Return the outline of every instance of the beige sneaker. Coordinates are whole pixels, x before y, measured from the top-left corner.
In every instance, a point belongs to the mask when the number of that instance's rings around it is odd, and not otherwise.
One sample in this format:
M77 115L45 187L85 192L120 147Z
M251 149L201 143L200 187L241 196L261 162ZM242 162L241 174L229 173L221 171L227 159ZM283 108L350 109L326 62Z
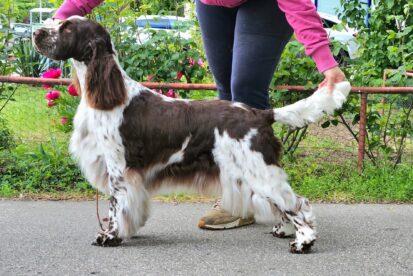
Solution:
M220 203L220 199L214 204L213 208L208 211L205 216L201 217L198 223L198 227L202 229L215 230L219 230L230 229L252 224L255 223L255 219L252 217L243 219L243 218L233 216L229 213L221 208Z

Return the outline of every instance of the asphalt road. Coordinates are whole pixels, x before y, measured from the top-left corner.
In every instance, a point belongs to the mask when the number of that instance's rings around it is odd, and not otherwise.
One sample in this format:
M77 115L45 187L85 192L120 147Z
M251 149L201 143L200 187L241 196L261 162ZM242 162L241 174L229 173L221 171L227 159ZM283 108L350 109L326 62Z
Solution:
M205 204L181 204L177 205L157 203L153 204L152 217L141 231L138 238L131 240L116 248L101 248L90 245L98 228L96 219L94 202L22 202L0 201L0 275L181 275L233 275L237 274L256 275L413 275L413 205L339 205L319 204L313 205L318 218L319 236L311 255L296 255L288 253L288 240L274 238L269 233L271 227L263 225L256 225L233 230L219 231L208 231L196 229L197 220L209 206ZM105 208L107 202L102 202Z

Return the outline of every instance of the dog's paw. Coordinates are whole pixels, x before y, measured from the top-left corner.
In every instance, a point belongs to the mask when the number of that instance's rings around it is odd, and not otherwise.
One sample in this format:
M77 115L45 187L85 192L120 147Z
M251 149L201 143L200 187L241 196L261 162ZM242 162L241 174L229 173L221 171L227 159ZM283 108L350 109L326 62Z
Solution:
M99 233L98 233L95 239L92 243L92 245L97 246L108 247L112 247L119 246L121 243L122 241L123 240L114 235L106 232L101 232Z
M290 251L291 253L300 254L306 254L310 253L311 249L311 248L314 244L315 240L310 241L312 242L306 243L300 243L296 240L294 240L290 242Z
M295 229L292 225L288 224L287 225L283 223L279 223L279 224L274 226L271 232L271 233L274 237L281 238L290 238L295 236Z

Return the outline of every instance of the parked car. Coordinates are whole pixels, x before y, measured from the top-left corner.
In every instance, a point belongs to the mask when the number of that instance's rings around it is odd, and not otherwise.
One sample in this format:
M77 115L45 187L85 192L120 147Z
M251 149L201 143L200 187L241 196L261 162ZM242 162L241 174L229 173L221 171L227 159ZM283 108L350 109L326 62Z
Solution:
M138 27L137 40L139 44L145 43L150 37L150 32L156 31L161 31L171 32L175 33L184 39L190 39L191 37L190 30L193 25L191 21L184 17L172 16L146 15L141 15L135 22L136 26Z
M32 33L31 25L23 23L12 23L11 25L11 29L14 37L17 38L23 37L28 38L30 38Z
M33 32L43 26L43 22L49 18L51 18L53 14L55 11L55 9L47 8L35 8L30 10L29 24L23 23L12 23L11 27L13 35L18 38L23 38L21 37L30 38L32 34L32 32Z
M335 57L339 63L344 63L347 58L353 59L358 57L357 52L360 46L356 39L357 34L357 30L349 27L339 31L332 28L336 25L341 23L341 20L337 16L321 12L318 12L322 20L324 29L325 29L330 39L333 39L345 45L345 50L339 53L339 55Z

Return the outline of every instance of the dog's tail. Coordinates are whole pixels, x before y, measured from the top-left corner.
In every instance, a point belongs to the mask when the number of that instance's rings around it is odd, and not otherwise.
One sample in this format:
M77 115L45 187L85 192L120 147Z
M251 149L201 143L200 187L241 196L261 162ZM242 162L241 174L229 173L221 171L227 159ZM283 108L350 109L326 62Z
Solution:
M309 97L287 106L280 108L273 109L275 121L288 125L292 127L299 128L311 123L317 122L319 120L323 117L324 113L331 114L337 109L341 108L341 107L346 100L351 88L350 82L345 81L336 84L333 93L328 93L325 87L317 90Z

